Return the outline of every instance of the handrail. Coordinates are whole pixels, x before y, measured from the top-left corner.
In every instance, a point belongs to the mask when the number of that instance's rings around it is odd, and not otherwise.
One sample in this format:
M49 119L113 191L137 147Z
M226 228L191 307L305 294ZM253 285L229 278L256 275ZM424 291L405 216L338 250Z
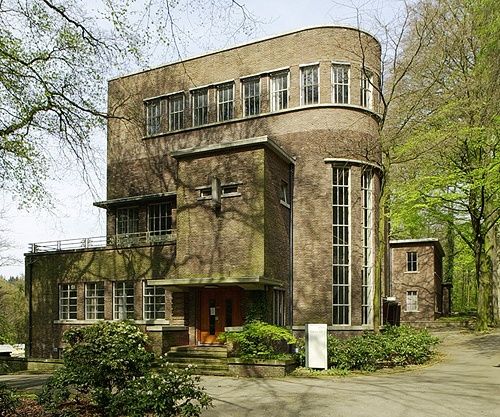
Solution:
M105 236L60 240L32 243L29 246L29 253L35 253L52 252L68 250L89 249L97 248L114 247L120 248L137 246L147 244L159 244L176 240L176 236L175 229L167 229L169 230L152 231Z

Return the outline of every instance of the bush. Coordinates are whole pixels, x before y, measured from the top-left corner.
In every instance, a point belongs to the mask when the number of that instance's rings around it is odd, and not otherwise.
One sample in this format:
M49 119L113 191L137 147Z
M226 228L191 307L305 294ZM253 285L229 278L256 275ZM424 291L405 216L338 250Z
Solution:
M279 359L285 356L288 352L288 346L297 342L289 329L259 321L253 321L243 326L243 330L238 332L224 332L218 338L225 343L229 342L233 344L232 355L246 359Z
M8 387L6 384L0 383L0 417L5 417L10 415L17 406L19 402L14 390Z
M359 336L346 339L340 339L334 336L328 336L327 347L328 367L341 370L355 370L372 371L383 366L403 366L424 363L430 359L434 353L434 348L439 339L430 335L427 330L417 330L405 325L400 327L386 327L383 332L379 334L369 333ZM300 365L305 366L305 348L303 338L297 343L298 351L297 356Z
M64 417L84 415L92 415L119 416L123 415L138 416L148 415L175 416L199 416L202 409L210 406L211 400L198 384L199 380L192 377L188 371L170 369L165 375L157 375L153 370L154 356L146 350L147 338L136 326L128 322L107 322L103 321L90 326L67 331L62 338L68 344L64 351L64 366L55 372L39 397L39 401L52 415Z

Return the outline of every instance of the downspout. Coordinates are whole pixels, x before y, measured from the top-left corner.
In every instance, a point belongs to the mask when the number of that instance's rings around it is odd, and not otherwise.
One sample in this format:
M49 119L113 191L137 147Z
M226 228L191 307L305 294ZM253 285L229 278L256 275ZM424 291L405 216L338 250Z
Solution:
M289 187L290 201L289 224L289 267L288 280L289 310L290 326L292 329L294 324L293 311L293 248L293 222L294 192L293 194L294 186L294 164L289 164Z

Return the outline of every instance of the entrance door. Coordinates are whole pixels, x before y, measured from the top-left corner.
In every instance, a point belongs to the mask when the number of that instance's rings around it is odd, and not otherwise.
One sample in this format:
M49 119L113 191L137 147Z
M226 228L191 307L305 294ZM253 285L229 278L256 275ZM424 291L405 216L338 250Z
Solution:
M243 289L236 287L229 287L227 288L205 288L201 290L200 311L200 327L198 335L198 342L202 344L216 344L220 343L217 338L220 333L223 332L225 327L239 326L243 324L240 307Z

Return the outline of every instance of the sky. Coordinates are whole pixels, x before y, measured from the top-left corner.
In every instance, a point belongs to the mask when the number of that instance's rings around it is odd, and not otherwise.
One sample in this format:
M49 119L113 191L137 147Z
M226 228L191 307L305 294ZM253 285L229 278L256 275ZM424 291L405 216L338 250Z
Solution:
M9 241L10 247L0 255L7 255L16 259L10 266L0 266L0 275L7 277L14 276L24 273L24 265L23 254L28 251L29 243L99 236L105 235L105 210L93 207L92 202L106 200L105 175L105 140L104 136L93 139L102 150L101 159L98 163L99 175L103 179L92 192L74 167L62 166L56 167L52 173L52 178L46 182L47 191L51 196L51 205L45 208L33 207L29 210L20 208L17 201L9 194L0 194L0 212L3 216L0 220L0 234ZM180 48L183 58L217 49L222 49L233 45L306 27L327 24L358 26L358 16L361 20L359 26L377 36L377 29L373 22L378 18L386 22L390 21L403 5L402 0L342 0L338 1L326 0L241 0L239 4L244 4L256 20L260 22L255 30L249 34L241 33L230 39L213 34L209 43L201 29L191 28L189 37L179 40L183 43ZM177 26L184 28L183 18L187 27L189 16L181 16ZM165 62L153 62L157 65ZM169 60L177 60L176 56ZM360 10L359 16L356 9ZM168 58L163 59L168 63Z

